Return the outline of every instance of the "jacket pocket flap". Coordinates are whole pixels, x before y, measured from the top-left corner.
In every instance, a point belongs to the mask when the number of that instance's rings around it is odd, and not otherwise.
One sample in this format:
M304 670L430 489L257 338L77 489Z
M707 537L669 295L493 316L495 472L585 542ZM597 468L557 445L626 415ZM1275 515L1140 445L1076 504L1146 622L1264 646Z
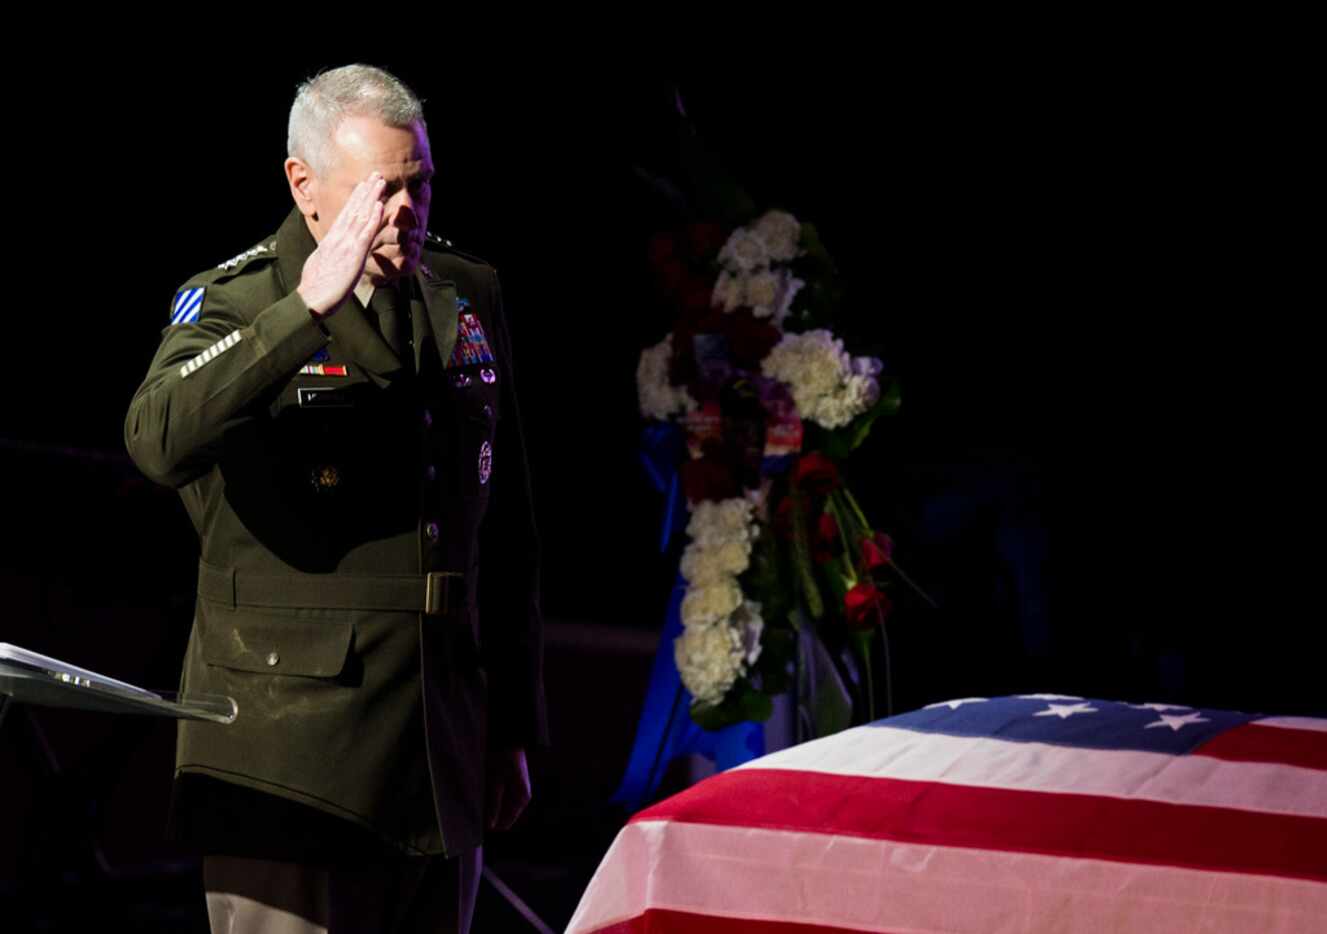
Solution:
M214 618L210 620L203 643L203 655L207 664L245 671L273 674L321 677L336 677L344 668L353 636L353 625L348 621L323 621L246 616L242 618Z

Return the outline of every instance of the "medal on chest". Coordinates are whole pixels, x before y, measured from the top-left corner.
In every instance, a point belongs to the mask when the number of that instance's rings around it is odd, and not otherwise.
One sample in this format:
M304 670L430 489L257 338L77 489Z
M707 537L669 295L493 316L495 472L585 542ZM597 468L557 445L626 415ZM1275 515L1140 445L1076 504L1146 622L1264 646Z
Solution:
M457 367L495 362L494 357L486 335L478 319L473 313L463 312L458 318L456 342L449 362L449 367Z

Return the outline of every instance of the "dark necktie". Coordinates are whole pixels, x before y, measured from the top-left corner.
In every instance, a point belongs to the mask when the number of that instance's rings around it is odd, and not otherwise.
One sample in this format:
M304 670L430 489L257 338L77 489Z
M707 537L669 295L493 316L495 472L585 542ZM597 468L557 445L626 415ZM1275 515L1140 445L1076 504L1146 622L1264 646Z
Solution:
M402 349L401 334L401 320L399 311L397 289L388 285L375 288L370 300L369 309L373 313L371 320L376 319L376 324L386 343L399 355Z

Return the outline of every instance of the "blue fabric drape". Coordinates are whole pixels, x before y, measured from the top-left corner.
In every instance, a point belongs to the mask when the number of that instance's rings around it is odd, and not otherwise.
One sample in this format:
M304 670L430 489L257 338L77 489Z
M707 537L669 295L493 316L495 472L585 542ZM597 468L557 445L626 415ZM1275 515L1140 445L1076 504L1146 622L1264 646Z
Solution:
M765 754L763 725L748 721L713 732L698 727L689 716L691 696L681 682L674 658L674 641L683 631L679 608L687 585L679 573L674 585L651 673L651 679L629 760L621 784L610 800L633 811L643 807L656 792L669 763L680 755L698 753L715 762L720 771ZM665 498L665 510L661 527L660 551L667 551L674 531L685 526L686 514L677 468L684 455L685 437L675 424L655 423L646 428L642 435L641 458L646 473Z

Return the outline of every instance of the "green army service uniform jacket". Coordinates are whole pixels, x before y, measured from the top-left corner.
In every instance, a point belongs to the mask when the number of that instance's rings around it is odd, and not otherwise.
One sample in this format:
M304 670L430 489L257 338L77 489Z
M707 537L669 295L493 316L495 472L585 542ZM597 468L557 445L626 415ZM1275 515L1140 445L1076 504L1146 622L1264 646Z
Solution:
M495 269L429 239L415 274L402 283L409 321L394 350L353 297L320 323L295 291L305 261L316 245L301 214L294 209L276 233L234 259L189 280L176 295L162 342L126 416L125 439L130 455L148 477L178 489L201 542L197 605L181 679L181 692L229 695L239 704L232 724L180 722L172 819L177 835L207 851L283 854L282 822L257 816L263 809L218 804L218 788L314 816L325 825L360 832L407 854L455 854L483 841L486 745L546 745L536 538L506 323Z

